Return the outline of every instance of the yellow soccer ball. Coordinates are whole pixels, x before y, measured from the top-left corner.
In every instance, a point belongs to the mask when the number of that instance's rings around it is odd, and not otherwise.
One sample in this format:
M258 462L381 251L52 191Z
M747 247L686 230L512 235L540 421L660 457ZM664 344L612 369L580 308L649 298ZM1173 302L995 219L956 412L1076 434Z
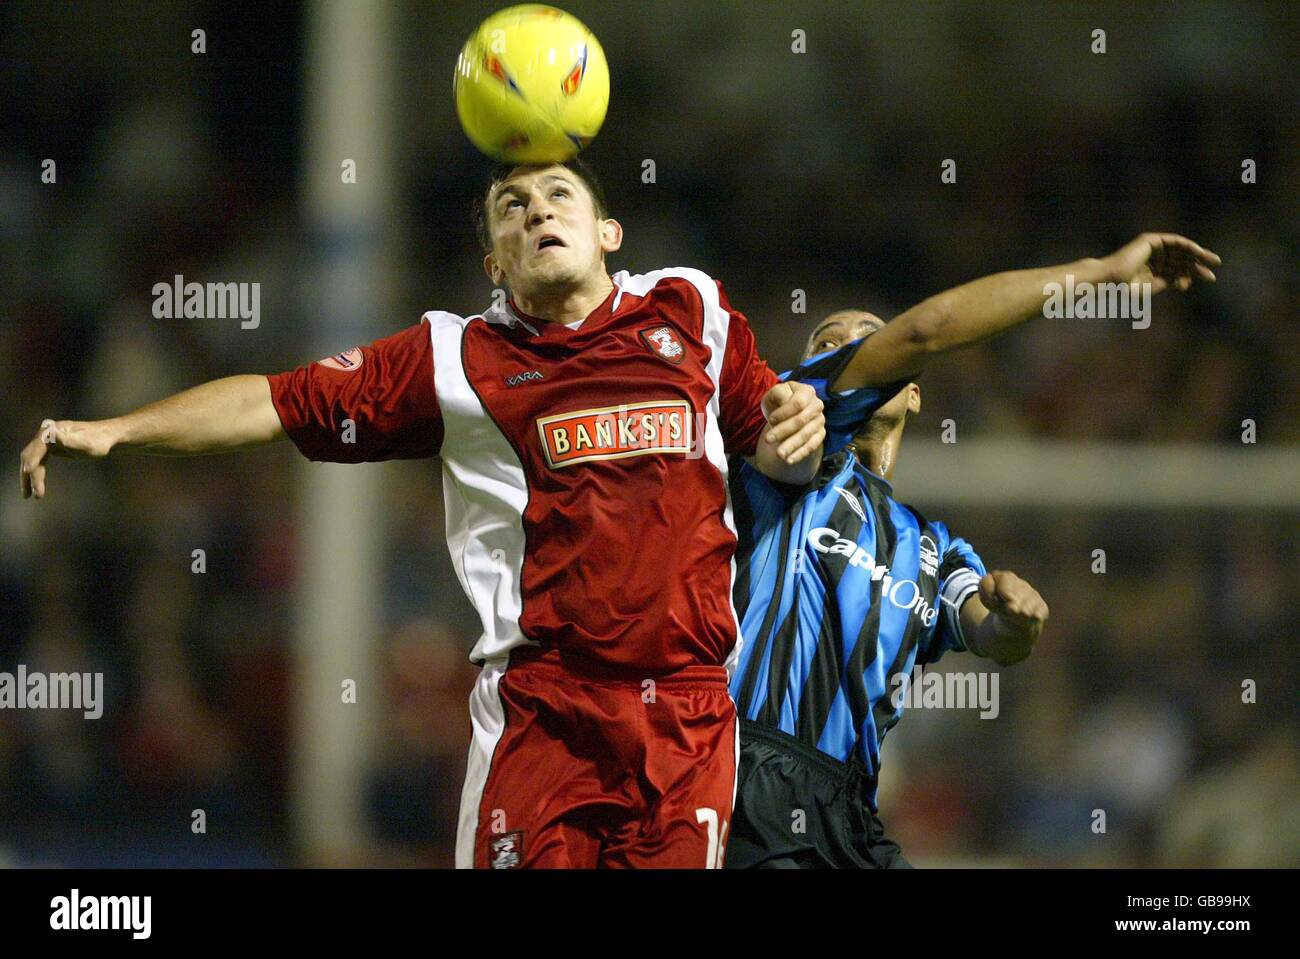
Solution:
M540 4L524 4L504 9L487 18L468 39L457 60L453 88L458 115L466 135L481 150L496 161L520 164L561 162L572 158L590 143L602 125L609 101L609 68L599 41L581 21L560 9Z

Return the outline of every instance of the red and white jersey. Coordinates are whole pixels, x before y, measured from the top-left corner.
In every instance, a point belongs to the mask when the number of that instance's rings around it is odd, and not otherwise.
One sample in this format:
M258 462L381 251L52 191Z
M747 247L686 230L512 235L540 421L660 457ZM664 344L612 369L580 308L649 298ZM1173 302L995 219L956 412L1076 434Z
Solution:
M739 635L731 594L736 540L727 487L727 456L752 454L766 424L760 399L778 380L757 354L748 321L730 306L719 282L692 268L671 268L640 275L614 274L611 295L576 328L523 315L510 302L469 318L432 310L415 327L270 379L273 401L286 431L303 454L316 461L354 462L442 455L448 545L463 588L481 617L483 633L470 656L476 662L498 659L523 643L558 648L565 655L651 677L692 665L730 665Z

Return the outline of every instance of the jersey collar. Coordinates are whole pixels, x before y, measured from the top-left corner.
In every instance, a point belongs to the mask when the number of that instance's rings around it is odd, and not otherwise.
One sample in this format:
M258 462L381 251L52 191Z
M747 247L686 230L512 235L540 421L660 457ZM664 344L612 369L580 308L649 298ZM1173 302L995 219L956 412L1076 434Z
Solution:
M851 446L845 446L843 449L823 459L822 475L828 479L847 471L855 472L863 481L878 484L884 487L888 495L893 496L892 484L883 477L869 470L866 465L859 460Z
M571 329L563 324L535 317L520 310L511 296L503 307L503 311L510 326L517 324L527 329L535 336L564 336L568 334L582 333L601 324L615 313L623 292L616 276L611 276L612 288L608 296L584 318L583 322L575 329Z

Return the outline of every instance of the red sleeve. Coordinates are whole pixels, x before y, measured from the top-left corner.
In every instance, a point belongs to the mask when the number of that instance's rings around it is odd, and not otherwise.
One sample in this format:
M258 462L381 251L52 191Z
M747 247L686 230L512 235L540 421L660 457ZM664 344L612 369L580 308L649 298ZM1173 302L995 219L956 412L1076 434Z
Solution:
M778 377L758 354L752 330L743 314L732 309L720 282L718 282L720 306L730 314L726 349L722 365L720 388L720 426L727 455L752 456L767 423L761 407L761 399L778 381Z
M434 387L432 350L429 325L424 321L403 331L291 371L268 376L273 402L283 427L302 454L310 460L347 463L427 457L438 453L443 438L443 425Z

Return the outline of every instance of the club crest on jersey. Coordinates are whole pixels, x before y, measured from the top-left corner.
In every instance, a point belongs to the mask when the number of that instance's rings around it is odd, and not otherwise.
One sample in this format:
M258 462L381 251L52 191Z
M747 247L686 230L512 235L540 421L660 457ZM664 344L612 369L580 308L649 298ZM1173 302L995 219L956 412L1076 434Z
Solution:
M685 356L685 350L671 326L659 326L639 331L639 335L648 348L664 359L674 364L680 364Z
M363 353L359 347L355 347L344 352L318 360L319 364L331 369L346 371L352 371L360 367L363 362Z
M938 551L936 542L928 535L922 535L919 542L920 564L922 571L931 576L937 575L938 559Z
M689 402L678 401L652 401L576 411L539 418L536 422L547 463L553 470L588 461L622 458L654 453L674 453L691 454L692 417Z
M522 860L523 844L523 831L515 831L494 838L490 844L490 869L510 869L519 868Z

